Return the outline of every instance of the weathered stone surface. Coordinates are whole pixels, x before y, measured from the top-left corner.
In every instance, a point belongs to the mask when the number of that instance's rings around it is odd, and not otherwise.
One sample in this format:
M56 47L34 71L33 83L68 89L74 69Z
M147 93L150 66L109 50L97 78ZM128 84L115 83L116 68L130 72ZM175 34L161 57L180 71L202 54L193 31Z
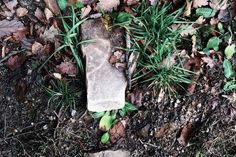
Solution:
M129 157L130 153L131 152L119 150L115 151L106 150L108 151L104 151L96 153L89 154L88 157Z
M92 19L94 20L89 20L84 23L81 28L82 36L83 40L93 39L93 41L86 44L82 45L82 50L86 58L86 69L87 91L87 96L88 110L97 112L102 111L119 109L123 107L125 103L125 96L126 80L123 72L119 71L109 63L109 59L115 47L121 46L124 43L113 41L115 40L119 40L114 38L120 35L113 35L105 29L105 27L100 19Z

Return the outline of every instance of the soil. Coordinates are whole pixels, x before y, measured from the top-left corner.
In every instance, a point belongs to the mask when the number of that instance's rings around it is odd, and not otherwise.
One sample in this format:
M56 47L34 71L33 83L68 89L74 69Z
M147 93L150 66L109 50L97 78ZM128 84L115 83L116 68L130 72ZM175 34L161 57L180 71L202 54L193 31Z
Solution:
M236 124L230 115L233 104L224 96L223 88L224 84L224 73L222 65L215 65L213 69L205 66L199 76L196 82L196 86L193 94L187 96L184 92L179 96L175 98L170 98L167 94L160 100L157 94L147 89L141 90L142 86L136 88L128 93L142 93L141 104L137 103L138 111L127 115L123 118L127 121L126 132L126 136L115 143L101 144L100 140L102 133L98 128L98 120L94 120L86 109L86 101L77 99L76 113L74 114L65 107L54 109L48 106L48 96L43 87L48 85L47 76L43 73L38 73L37 68L33 69L31 65L35 63L35 59L28 59L18 69L13 71L5 66L0 66L0 157L60 157L64 156L71 157L83 157L87 153L95 152L109 149L113 150L120 149L124 149L130 151L132 157L144 157L148 156L159 157L164 157L171 156L175 157L196 156L196 154L201 153L208 157L220 157L224 156L231 157L236 156ZM39 3L32 3L32 0L19 0L20 5L25 6L33 13L36 7L45 7ZM179 144L178 140L186 126L191 126L191 132L187 140L186 145ZM27 21L28 19L21 19Z

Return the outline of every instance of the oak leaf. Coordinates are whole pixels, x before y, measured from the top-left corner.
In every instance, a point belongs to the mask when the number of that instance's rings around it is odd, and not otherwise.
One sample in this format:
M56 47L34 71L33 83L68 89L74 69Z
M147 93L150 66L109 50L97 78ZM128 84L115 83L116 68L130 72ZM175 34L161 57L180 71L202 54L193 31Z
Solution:
M1 38L7 35L11 35L13 33L17 33L15 32L21 31L25 29L24 25L19 21L17 20L13 20L9 21L7 20L3 20L1 21L0 22L0 38Z

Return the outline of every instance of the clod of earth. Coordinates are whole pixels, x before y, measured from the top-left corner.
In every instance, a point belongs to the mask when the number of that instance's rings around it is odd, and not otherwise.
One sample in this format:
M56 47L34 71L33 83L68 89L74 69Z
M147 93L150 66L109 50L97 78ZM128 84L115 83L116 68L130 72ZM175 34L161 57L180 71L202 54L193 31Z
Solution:
M109 39L112 37L112 33L108 32L103 24L101 19L97 19L93 20L89 20L84 23L81 28L83 40L87 40L92 39L86 44L82 45L82 53L86 56L87 92L87 102L88 110L97 112L111 110L115 110L124 107L125 101L125 96L126 80L123 72L119 71L109 63L109 59L112 54L114 47L119 45L114 45L114 39Z

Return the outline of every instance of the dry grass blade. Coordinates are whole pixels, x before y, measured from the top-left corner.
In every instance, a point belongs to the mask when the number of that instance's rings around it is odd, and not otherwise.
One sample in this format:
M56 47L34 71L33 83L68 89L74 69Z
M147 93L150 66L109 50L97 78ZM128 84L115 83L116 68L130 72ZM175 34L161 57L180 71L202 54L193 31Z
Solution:
M4 20L0 21L0 38L4 36L9 35L16 32L23 30L25 28L23 24L19 21L17 20L13 20L9 21L7 20Z

